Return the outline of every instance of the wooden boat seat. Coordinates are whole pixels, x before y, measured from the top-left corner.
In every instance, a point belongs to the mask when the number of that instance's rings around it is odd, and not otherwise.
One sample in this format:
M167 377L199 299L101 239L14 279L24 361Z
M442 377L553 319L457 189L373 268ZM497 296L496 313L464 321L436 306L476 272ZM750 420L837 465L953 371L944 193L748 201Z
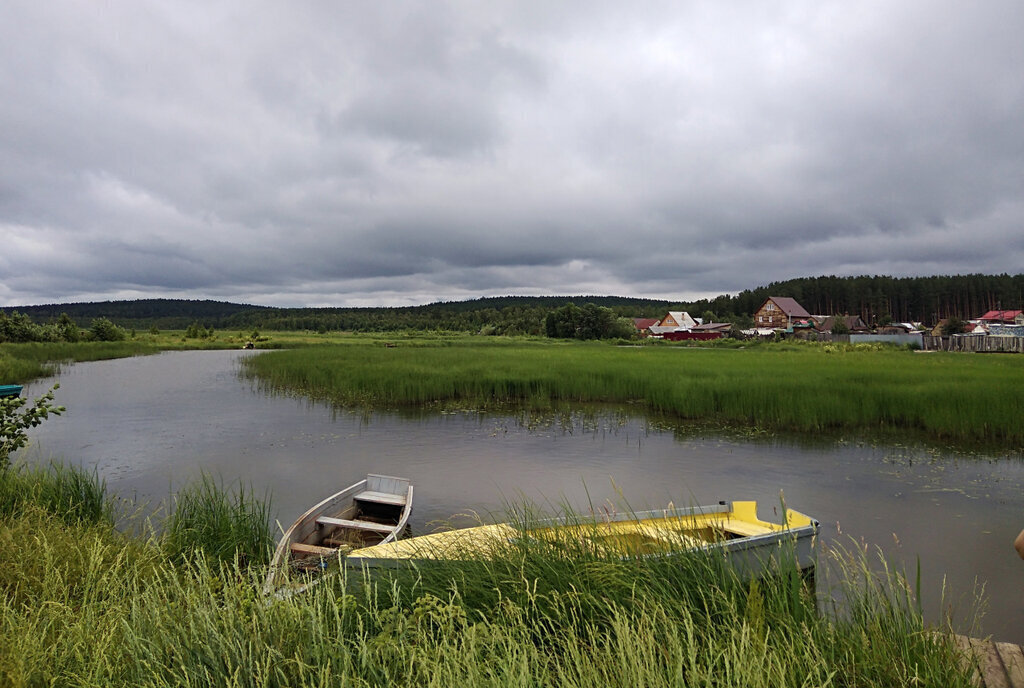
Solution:
M366 490L356 495L354 499L358 501L372 502L377 503L396 506L405 506L406 502L406 496L398 494L373 491Z
M396 530L396 525L383 524L360 520L351 520L322 516L317 518L316 522L320 525L378 532L385 533L390 533Z
M756 536L771 533L773 530L757 524L752 523L739 519L730 518L713 524L712 525L728 533L732 533L744 537Z
M306 544L302 543L294 542L290 546L291 552L295 554L315 554L324 557L333 557L339 554L338 550L334 548Z

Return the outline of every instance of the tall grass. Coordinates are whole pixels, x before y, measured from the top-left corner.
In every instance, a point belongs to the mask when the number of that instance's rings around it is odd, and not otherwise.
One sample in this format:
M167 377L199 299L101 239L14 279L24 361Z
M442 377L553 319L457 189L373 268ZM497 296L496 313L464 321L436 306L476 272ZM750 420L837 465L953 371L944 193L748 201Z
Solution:
M27 511L41 510L68 525L83 524L113 524L114 510L112 502L107 493L105 483L95 472L89 473L80 468L52 462L49 466L34 466L26 464L16 464L0 471L0 518L18 517Z
M197 480L187 484L173 496L162 539L165 550L173 560L188 561L200 554L213 561L229 563L235 561L244 567L268 563L274 543L270 522L271 507L269 497L259 497L240 483L232 488L226 488L222 482L205 473Z
M812 432L828 430L877 433L910 430L943 441L991 443L1024 448L1024 395L1018 393L1024 383L1024 357L932 353L926 355L903 351L858 351L835 347L756 348L748 350L618 347L596 344L513 344L502 346L465 342L433 347L339 346L272 352L245 360L244 370L271 388L284 389L341 404L391 407L433 405L490 408L510 404L540 409L580 402L627 403L676 418L720 422L781 431Z
M571 541L516 540L487 559L401 571L375 578L343 577L282 600L261 596L262 571L216 561L198 551L186 560L171 556L156 542L137 540L91 524L52 528L52 517L37 509L15 516L0 521L0 681L3 685L148 686L680 686L823 686L970 685L950 639L928 633L903 577L869 563L862 552L841 556L840 608L820 607L796 570L781 563L772 576L751 580L735 573L721 560L698 554L665 559L615 560Z
M54 374L62 362L69 362L103 360L155 353L161 349L153 344L139 341L123 341L119 342L91 342L71 343L63 342L41 343L0 343L0 381L7 383L19 383Z
M219 337L215 339L185 339L180 332L167 332L159 335L142 335L137 338L114 342L100 342L96 341L72 343L62 342L0 343L0 383L23 383L36 378L56 374L61 363L103 360L153 354L166 350L240 348L245 340L245 335Z

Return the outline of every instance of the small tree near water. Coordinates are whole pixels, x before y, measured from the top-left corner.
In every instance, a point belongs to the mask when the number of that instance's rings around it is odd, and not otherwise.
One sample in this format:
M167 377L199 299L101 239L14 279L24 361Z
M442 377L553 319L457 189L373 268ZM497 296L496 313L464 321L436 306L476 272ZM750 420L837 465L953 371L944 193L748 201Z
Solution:
M56 383L49 391L26 408L28 399L18 396L0 398L0 470L6 469L10 464L10 455L16 450L25 446L28 441L27 430L37 426L50 415L59 415L66 410L64 406L59 406L54 403L54 392L60 385Z
M121 341L125 339L126 335L125 331L106 318L100 317L91 321L90 332L93 340L106 342Z

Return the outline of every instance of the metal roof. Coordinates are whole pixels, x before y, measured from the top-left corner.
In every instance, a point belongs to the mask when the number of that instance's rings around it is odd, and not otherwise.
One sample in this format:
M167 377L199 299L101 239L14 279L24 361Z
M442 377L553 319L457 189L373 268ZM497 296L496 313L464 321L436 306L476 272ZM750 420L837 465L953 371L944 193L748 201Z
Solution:
M768 300L774 302L787 316L794 317L800 317L811 318L810 314L794 299L790 297L784 297L770 296Z

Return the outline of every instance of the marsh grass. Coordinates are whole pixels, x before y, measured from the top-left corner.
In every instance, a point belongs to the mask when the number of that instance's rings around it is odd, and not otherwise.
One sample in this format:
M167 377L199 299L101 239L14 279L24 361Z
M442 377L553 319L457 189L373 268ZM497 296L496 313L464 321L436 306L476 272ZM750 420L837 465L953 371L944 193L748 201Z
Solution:
M696 554L667 558L619 559L570 539L514 538L485 558L368 577L341 574L301 595L268 599L261 594L262 569L244 566L242 557L213 557L198 547L186 558L170 552L158 538L140 539L120 534L106 522L66 524L42 508L30 505L0 517L0 681L3 685L144 686L680 686L883 686L906 685L967 686L969 678L958 666L952 641L927 631L904 577L869 562L862 549L838 554L840 602L822 605L784 556L770 576L750 580L716 557ZM225 491L220 482L204 479L197 492ZM537 513L533 508L520 508L512 516Z
M241 483L228 488L221 481L204 472L198 479L185 485L170 500L170 509L162 536L163 547L171 558L180 561L192 560L199 553L213 561L229 563L237 561L241 567L267 564L275 541L270 525L271 506L269 496L259 497Z
M96 472L89 473L80 468L59 463L52 463L47 466L36 466L18 463L0 471L0 518L16 517L28 510L41 510L68 525L83 523L96 524L113 524L114 514L113 503L106 491L105 481L101 480Z
M142 335L137 338L114 342L80 342L76 343L60 342L0 343L0 380L4 383L21 383L56 374L63 363L105 360L158 353L167 350L220 349L241 348L245 340L243 335L226 335L222 338L212 339L183 339L181 332L167 332L159 335Z
M274 352L245 359L242 370L271 389L285 390L348 407L497 409L509 406L541 410L582 403L626 404L665 417L789 432L913 433L942 441L1024 447L1024 427L1018 421L1024 414L1024 361L1021 357L944 354L919 355L903 350L864 350L805 346L780 349L766 346L745 350L650 347L614 347L600 344L492 343L469 340L443 346L393 347L347 345Z

